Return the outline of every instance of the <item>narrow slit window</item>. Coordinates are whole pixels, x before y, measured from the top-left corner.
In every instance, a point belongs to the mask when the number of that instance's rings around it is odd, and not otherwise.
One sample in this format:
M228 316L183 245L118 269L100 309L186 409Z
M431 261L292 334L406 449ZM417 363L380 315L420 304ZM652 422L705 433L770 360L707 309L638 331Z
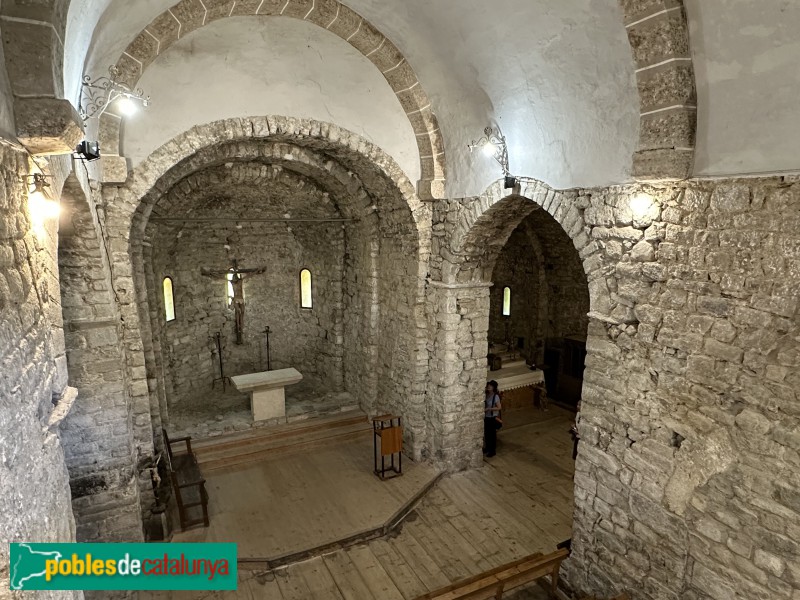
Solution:
M229 308L232 303L234 297L233 278L234 272L229 272L226 276L227 281L226 282L226 304Z
M510 287L505 287L503 291L503 303L502 312L503 316L510 316L511 312L511 291Z
M173 291L173 280L169 277L165 277L163 280L163 289L165 312L166 321L169 322L175 320L174 292Z
M303 269L300 274L301 302L301 308L312 309L312 275L309 269Z

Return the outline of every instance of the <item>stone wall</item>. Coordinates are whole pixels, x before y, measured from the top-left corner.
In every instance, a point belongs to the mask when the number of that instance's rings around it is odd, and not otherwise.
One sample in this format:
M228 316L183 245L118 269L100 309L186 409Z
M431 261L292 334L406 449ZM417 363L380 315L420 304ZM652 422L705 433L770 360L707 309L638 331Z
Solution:
M218 373L216 358L211 359L212 337L217 331L222 334L226 375L230 376L266 370L264 327L271 326L270 346L273 369L295 367L304 375L299 389L334 392L343 390L342 286L345 249L345 224L338 221L278 222L286 217L316 219L342 219L330 197L306 180L269 167L242 165L224 169L219 187L224 187L226 196L215 195L220 188L210 188L209 178L216 178L212 170L191 177L184 192L183 185L165 197L156 210L172 218L183 215L196 221L151 222L147 235L152 248L149 268L154 272L147 294L156 308L152 327L159 330L169 406L198 401L198 393L205 393ZM245 332L243 345L236 344L234 309L227 304L227 285L224 272L213 276L203 275L201 269L226 271L235 259L241 268L264 268L264 273L244 275ZM313 309L300 308L299 273L306 267L312 272ZM167 275L173 279L176 320L166 323L161 282ZM239 178L243 171L265 174L260 180L250 177L244 186ZM279 219L276 223L246 219ZM196 203L193 208L183 211L188 203ZM229 220L241 216L242 223Z
M628 307L623 319L595 320L591 332L581 431L584 441L576 467L576 552L572 577L583 586L603 590L639 582L636 598L795 598L800 587L797 534L800 530L798 490L798 366L800 362L797 309L800 298L800 185L779 179L694 183L654 191L662 211L651 225L644 219L629 228L622 217L623 190L611 190L594 197L586 217L594 240L605 246L601 255L608 268L609 297ZM618 260L608 254L608 244L615 239L623 243L624 253Z
M424 287L429 251L430 210L414 194L414 189L391 158L369 142L332 124L275 116L225 120L196 127L162 147L138 167L123 186L103 185L103 195L115 273L114 286L126 326L123 333L127 352L129 387L135 418L134 434L137 446L153 439L153 430L162 419L160 404L166 396L162 383L166 371L159 330L150 326L160 319L160 307L154 307L146 292L148 277L154 290L155 278L144 266L153 249L144 233L150 218L170 216L157 210L158 201L174 189L190 189L186 179L211 168L229 168L249 161L299 174L315 182L333 198L348 200L339 204L343 217L356 219L356 226L345 229L344 287L340 308L356 327L352 329L343 317L341 331L336 333L348 348L342 355L345 387L357 398L365 411L392 410L407 418L408 447L415 457L421 457L426 447L425 389L428 363L424 322ZM399 308L383 320L384 332L377 336L381 315L377 302L379 292ZM351 318L346 306L358 306L361 315ZM380 353L384 353L378 369L371 368ZM137 369L140 363L146 367L143 373Z
M142 538L139 483L137 479L137 452L133 441L131 408L126 391L125 350L121 343L121 324L114 295L111 291L111 274L100 223L77 179L73 175L66 181L61 200L62 213L59 226L58 262L63 329L70 384L78 389L78 400L63 426L63 435L79 541L136 541ZM146 493L150 482L146 475L142 484Z
M304 375L303 385L316 390L340 391L342 387L342 341L335 331L340 326L341 312L338 308L342 291L343 231L339 223L306 225L301 224L288 228L283 224L246 224L237 229L235 225L206 225L182 228L183 234L176 244L175 228L162 228L154 241L154 282L160 286L165 276L173 279L176 319L168 324L164 321L163 296L159 300L159 314L166 357L170 405L197 400L198 391L206 391L218 372L217 360L212 360L210 337L217 332L222 333L226 374L230 376L266 370L264 327L271 326L270 345L273 369L294 367ZM227 302L227 285L224 274L211 277L201 274L201 268L224 270L232 264L228 256L237 256L242 268L266 266L265 274L244 275L245 327L243 345L236 344L234 309ZM312 272L313 309L300 308L299 273L306 267Z
M800 355L797 312L800 301L800 183L777 179L686 183L648 188L632 187L556 192L536 183L521 192L552 215L574 241L590 286L590 321L580 430L582 439L576 465L573 555L567 566L567 581L580 591L607 596L626 588L636 599L689 598L796 598L799 587L797 537L800 525L798 502L798 366ZM459 353L459 338L476 345L487 328L476 320L485 306L465 303L478 287L492 253L476 254L483 236L507 236L524 217L524 205L493 190L485 197L439 207L454 235L435 262L452 282L438 284L455 298L434 308L445 349L434 348L434 358L452 353L445 383L437 380L444 420L457 422L439 441L448 464L456 468L468 464L481 440L471 421L479 419L479 369ZM450 388L468 392L460 403L447 395ZM458 332L462 327L466 333L445 339L445 330Z
M55 221L50 221L38 228L28 210L28 188L25 177L29 168L27 154L14 147L0 143L0 301L0 466L0 527L3 542L0 546L0 590L3 597L22 598L22 593L9 592L9 542L75 542L75 524L70 503L69 480L58 430L62 413L74 399L74 390L68 389L63 337L59 336L60 313L58 276L56 254L57 238ZM38 598L82 598L80 592L41 592Z

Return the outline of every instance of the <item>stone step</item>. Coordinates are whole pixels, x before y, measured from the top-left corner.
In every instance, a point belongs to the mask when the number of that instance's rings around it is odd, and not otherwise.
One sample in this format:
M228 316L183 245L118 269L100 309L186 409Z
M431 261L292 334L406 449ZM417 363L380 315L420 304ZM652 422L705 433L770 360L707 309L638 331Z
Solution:
M193 449L199 452L208 448L220 449L229 446L237 446L247 441L266 438L277 439L283 437L290 437L320 429L326 429L346 426L350 424L368 422L365 413L356 409L318 417L312 417L294 421L287 424L263 426L209 437L194 439L192 443Z
M199 464L204 472L255 462L270 456L307 450L317 447L369 435L372 428L365 414L359 411L355 411L331 417L319 418L284 426L258 428L250 431L204 439L192 444Z

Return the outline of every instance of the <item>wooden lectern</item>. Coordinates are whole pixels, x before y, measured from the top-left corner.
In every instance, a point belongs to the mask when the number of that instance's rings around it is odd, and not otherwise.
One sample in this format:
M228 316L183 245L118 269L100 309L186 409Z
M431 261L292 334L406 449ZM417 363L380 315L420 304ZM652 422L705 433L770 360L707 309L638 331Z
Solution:
M372 418L374 437L374 473L382 479L386 479L386 472L392 472L396 475L402 475L402 441L403 443L401 417L387 414ZM390 467L386 467L385 460L388 455L390 459ZM395 455L398 455L398 463L395 467ZM380 470L378 466L378 455L380 455Z

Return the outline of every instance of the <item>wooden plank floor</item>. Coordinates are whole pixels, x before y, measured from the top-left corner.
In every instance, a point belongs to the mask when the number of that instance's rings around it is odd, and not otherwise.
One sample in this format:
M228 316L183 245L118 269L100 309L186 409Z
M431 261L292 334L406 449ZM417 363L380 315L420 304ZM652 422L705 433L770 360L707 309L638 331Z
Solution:
M193 529L173 535L174 542L237 542L240 558L274 558L288 553L299 552L382 526L399 510L437 476L438 472L429 465L404 461L404 476L382 482L372 474L372 441L369 435L356 439L307 452L275 456L253 464L227 470L214 470L205 475L210 498L209 503L210 527Z
M536 552L552 552L557 543L570 537L572 518L572 445L568 432L573 416L566 411L551 407L547 413L532 416L535 422L506 429L500 432L497 455L480 469L444 477L393 535L265 573L239 570L239 591L223 593L140 593L141 600L170 600L208 598L251 600L328 599L333 600L410 599L458 580ZM542 589L534 586L503 596L509 600L542 599L548 597Z

